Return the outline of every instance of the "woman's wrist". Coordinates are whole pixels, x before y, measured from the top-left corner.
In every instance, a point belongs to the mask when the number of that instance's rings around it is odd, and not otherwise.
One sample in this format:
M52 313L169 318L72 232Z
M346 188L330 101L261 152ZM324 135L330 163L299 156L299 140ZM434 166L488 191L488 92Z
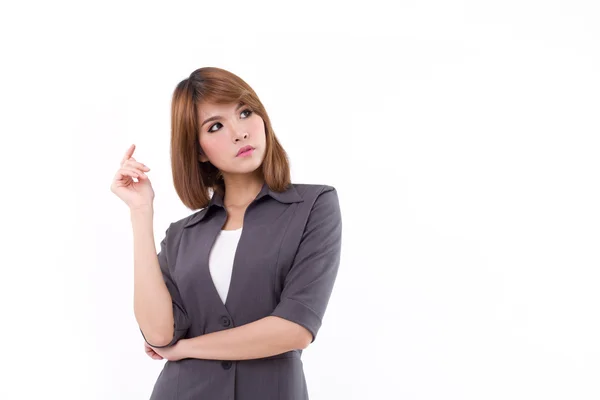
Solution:
M153 204L143 204L145 205L130 206L130 211L132 214L137 213L153 213Z
M198 358L192 353L194 353L191 339L179 339L178 343L180 347L180 356L182 356L182 358Z

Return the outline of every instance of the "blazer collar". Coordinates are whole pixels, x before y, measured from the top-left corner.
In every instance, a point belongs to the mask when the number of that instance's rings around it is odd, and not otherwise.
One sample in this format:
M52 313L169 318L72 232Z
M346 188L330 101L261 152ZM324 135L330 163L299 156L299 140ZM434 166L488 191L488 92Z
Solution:
M280 202L286 204L298 202L302 202L303 200L293 184L290 184L286 190L282 192L277 192L270 189L268 185L264 183L260 191L255 198L254 201L256 201L267 195ZM223 195L219 194L215 192L212 197L207 207L204 208L192 215L189 220L184 226L184 228L194 225L202 220L207 213L209 209L214 208L217 206L224 208L223 199Z

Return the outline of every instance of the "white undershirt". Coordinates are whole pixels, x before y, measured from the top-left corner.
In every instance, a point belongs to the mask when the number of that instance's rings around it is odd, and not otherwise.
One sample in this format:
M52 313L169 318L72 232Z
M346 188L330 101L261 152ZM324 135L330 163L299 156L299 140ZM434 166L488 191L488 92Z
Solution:
M212 279L219 295L225 305L230 284L232 273L233 263L238 244L242 230L242 228L234 230L221 230L217 237L209 255L209 268Z

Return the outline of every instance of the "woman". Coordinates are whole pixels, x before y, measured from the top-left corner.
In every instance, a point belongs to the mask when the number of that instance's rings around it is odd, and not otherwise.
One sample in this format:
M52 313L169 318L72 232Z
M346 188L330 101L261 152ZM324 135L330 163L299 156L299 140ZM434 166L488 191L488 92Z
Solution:
M342 224L337 192L333 186L318 184L291 184L288 157L274 134L268 115L253 89L239 77L223 69L208 67L197 70L176 86L172 101L171 161L175 190L184 204L196 212L169 225L157 255L153 235L153 189L146 173L151 169L133 158L134 144L128 149L110 189L129 206L134 236L134 312L149 355L156 359L167 359L154 387L151 400L179 399L292 400L309 399L301 358L302 350L315 340L331 294L340 262Z

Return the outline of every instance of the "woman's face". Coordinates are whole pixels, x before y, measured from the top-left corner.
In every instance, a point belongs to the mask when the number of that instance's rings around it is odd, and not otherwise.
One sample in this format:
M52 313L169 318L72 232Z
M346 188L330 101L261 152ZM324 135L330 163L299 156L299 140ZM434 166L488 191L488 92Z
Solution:
M262 163L265 154L266 138L263 118L251 111L247 106L233 103L222 105L207 103L202 103L198 106L200 126L199 140L202 151L200 158L202 162L209 161L222 172L223 176L251 173L258 169ZM250 153L238 157L238 151L245 146L251 146L255 149Z

